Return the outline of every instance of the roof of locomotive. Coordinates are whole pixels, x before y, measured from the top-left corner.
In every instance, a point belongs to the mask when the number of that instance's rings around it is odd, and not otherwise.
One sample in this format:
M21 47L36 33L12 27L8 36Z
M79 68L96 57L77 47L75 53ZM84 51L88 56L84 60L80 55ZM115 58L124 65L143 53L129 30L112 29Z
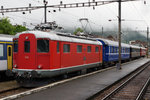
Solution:
M90 44L101 45L103 44L94 39L83 37L76 36L72 35L68 35L64 33L55 32L53 31L49 32L35 31L26 31L21 33L16 34L14 38L20 38L18 37L22 34L26 34L31 33L29 34L34 34L36 38L49 38L51 40L65 41L70 42L83 43Z
M140 49L141 47L135 45L131 45L130 44L131 48Z
M141 49L145 49L146 51L146 48L145 47L141 47Z
M101 40L102 41L107 45L113 46L117 46L118 48L118 42L116 41L109 40L107 39L97 38L97 40ZM123 47L125 47L129 48L131 46L129 44L121 43L122 48Z
M12 41L14 36L12 35L10 35L0 34L0 41Z

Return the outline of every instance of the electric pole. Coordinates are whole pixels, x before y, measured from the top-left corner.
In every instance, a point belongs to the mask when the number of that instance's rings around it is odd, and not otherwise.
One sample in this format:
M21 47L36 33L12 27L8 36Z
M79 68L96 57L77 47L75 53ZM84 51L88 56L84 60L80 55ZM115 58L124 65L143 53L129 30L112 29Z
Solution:
M122 69L121 64L121 0L119 0L118 3L118 36L119 50L119 69Z
M147 57L148 59L149 51L149 27L147 27Z
M44 22L46 25L47 21L47 7L48 1L44 0L43 0L44 6L44 12L45 20Z
M102 27L102 39L103 37L103 25Z

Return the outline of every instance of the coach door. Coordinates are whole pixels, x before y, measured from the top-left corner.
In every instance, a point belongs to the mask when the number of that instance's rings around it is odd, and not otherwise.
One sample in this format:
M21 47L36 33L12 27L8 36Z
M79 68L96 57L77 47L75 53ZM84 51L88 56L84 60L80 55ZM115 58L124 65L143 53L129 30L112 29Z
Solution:
M11 71L12 67L12 45L7 45L7 65L8 69L10 69Z

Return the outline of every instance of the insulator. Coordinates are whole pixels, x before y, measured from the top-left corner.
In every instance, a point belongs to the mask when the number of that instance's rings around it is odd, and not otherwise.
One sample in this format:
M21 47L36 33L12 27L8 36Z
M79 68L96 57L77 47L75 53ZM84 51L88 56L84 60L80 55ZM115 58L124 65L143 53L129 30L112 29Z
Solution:
M60 1L60 5L64 4L62 3L64 2Z
M22 14L25 14L25 12L22 12Z
M95 10L95 6L93 6L93 10Z
M61 11L60 7L59 10L60 11Z
M144 1L144 4L146 4L146 1Z
M53 10L53 12L56 12L56 10Z

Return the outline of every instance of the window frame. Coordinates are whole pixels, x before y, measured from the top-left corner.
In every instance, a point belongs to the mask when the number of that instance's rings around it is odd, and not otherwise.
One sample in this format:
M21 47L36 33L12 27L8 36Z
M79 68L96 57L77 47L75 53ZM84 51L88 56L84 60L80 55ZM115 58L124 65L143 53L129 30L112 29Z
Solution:
M77 53L82 53L82 47L84 46L80 45L77 45ZM80 47L81 47L81 48L80 49Z
M49 53L50 51L50 39L46 38L38 38L36 42L37 42L37 46L36 50L37 48L36 52L39 53ZM46 51L42 52L38 51L38 40L47 40L48 42L48 51Z
M18 39L14 39L13 42L13 52L16 53L18 52ZM15 47L15 42L17 45L17 49L15 49L16 45ZM17 50L17 51L16 52L16 50Z
M60 53L60 42L57 42L56 49L57 49L56 52L59 53Z
M30 41L28 40L29 41L24 41L24 49L24 53L30 53L30 48L31 44L30 46ZM26 49L26 44L25 43L28 42L29 44L28 48L29 46L29 49ZM28 50L29 50L29 51L25 51Z
M63 53L70 53L71 49L70 44L63 44ZM67 46L68 47L65 52L64 46Z
M95 46L95 52L98 53L100 51L98 46ZM96 49L97 48L99 49ZM98 51L97 52L97 50L98 50Z
M0 58L3 58L4 56L4 44L0 44L2 47L2 57L0 54Z
M87 46L87 52L90 53L92 52L92 47L91 46ZM90 50L90 51L89 52L89 50Z

